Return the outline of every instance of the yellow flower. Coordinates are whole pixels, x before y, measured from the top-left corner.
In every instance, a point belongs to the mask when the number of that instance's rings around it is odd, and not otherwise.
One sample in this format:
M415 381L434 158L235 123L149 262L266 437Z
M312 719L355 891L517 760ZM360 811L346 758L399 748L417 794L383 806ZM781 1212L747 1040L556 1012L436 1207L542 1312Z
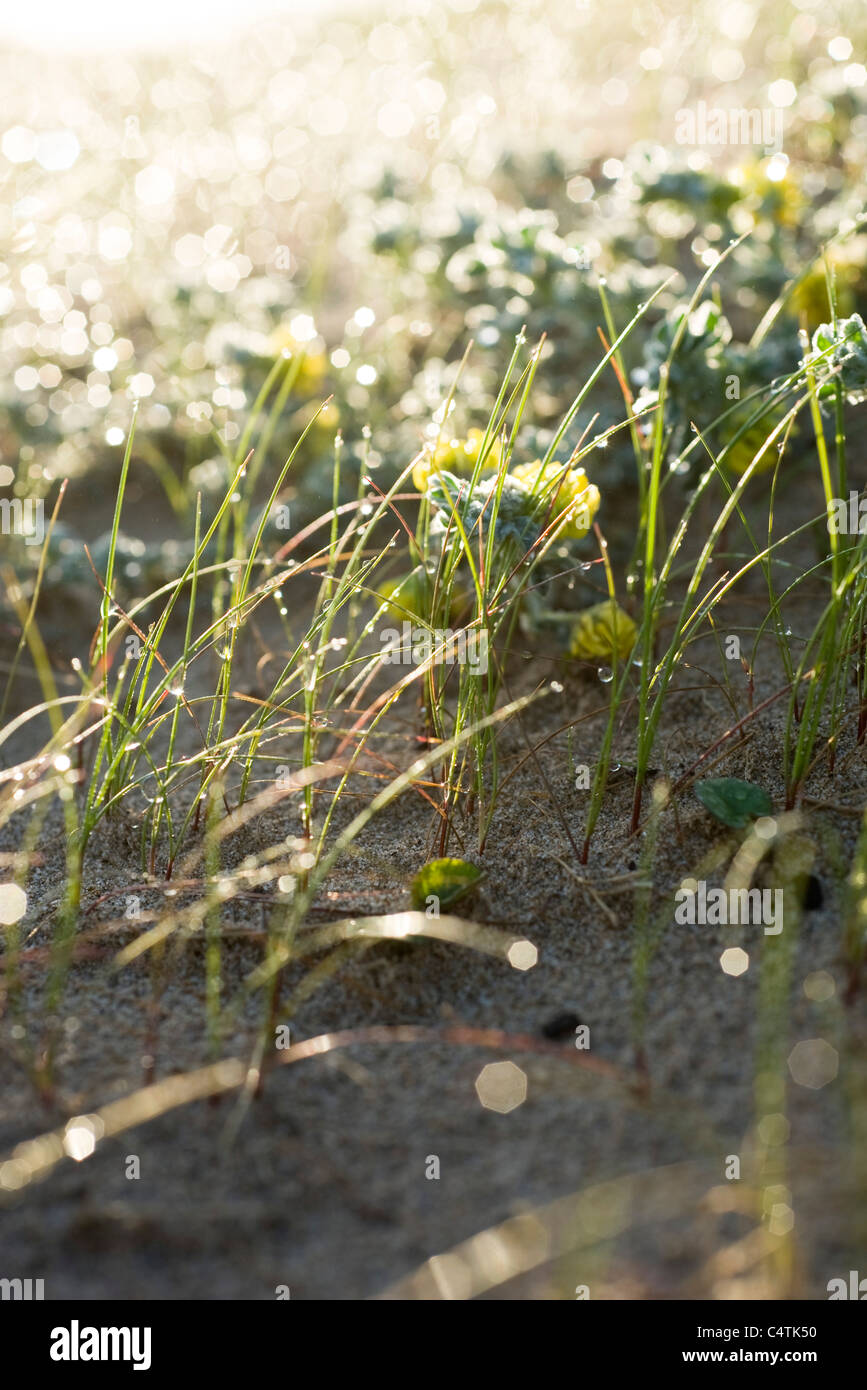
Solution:
M393 619L406 620L409 616L422 617L425 612L427 601L427 586L426 575L420 566L405 575L387 580L376 590L377 596L386 602L384 610L385 615Z
M432 476L444 470L460 477L472 477L486 433L478 428L470 428L465 439L455 439L439 444L435 450L425 453L413 469L412 480L417 491L424 493ZM482 470L482 474L497 470L503 449L498 439L493 439L490 443Z
M756 222L764 216L781 227L793 228L799 225L802 219L807 199L792 172L787 172L779 179L770 179L768 170L770 161L754 161L738 170L732 180L742 188L742 197L746 200Z
M760 418L734 443L722 461L725 466L738 475L743 474L751 464L767 438L783 417L784 409L778 406ZM725 421L726 441L731 440L755 410L755 402L747 402L741 410L736 411ZM778 453L774 443L767 448L755 468L755 474L764 473L776 465ZM777 442L784 438L781 433Z
M564 474L563 465L555 462L544 464L538 459L532 463L522 464L511 470L511 476L518 478L546 507L550 507L550 520L553 521L569 508L558 526L557 533L559 539L580 539L588 533L600 504L601 498L598 488L590 482L583 468L571 469ZM559 478L563 478L552 503L551 498Z
M293 359L304 353L303 358L297 370L294 387L295 393L303 395L314 393L319 389L327 374L327 361L324 353L317 351L310 351L304 344L297 341L288 328L279 326L270 333L269 346L275 357L284 352L290 353Z
M583 659L613 659L615 655L621 660L625 660L631 653L637 636L636 624L614 600L608 599L585 610L579 615L572 633L569 651L570 655Z
M825 254L834 274L838 316L846 317L854 312L859 291L863 290L867 257L867 239L859 236L844 245L828 247ZM830 318L830 312L824 260L820 260L790 294L786 308L796 318L806 317L808 326L811 331Z

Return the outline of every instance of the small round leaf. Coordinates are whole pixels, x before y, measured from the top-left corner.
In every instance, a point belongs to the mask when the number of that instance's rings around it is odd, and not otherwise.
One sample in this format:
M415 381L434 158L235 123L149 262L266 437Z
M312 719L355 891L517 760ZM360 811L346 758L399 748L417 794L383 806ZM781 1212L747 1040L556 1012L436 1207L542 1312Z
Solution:
M755 818L772 814L772 804L766 792L756 785L736 778L705 779L695 787L697 797L711 814L723 824L732 828L742 828Z
M429 897L436 897L441 908L445 910L449 908L474 887L482 876L482 872L476 865L457 858L442 858L428 863L412 878L411 887L413 907L423 910Z

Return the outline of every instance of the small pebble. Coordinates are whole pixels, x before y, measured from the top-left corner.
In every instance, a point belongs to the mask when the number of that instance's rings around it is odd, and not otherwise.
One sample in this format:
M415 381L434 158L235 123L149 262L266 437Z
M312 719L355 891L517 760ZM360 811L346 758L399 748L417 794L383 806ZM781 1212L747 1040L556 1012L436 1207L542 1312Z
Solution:
M577 1027L581 1026L581 1019L573 1011L563 1011L550 1018L540 1029L542 1035L548 1039L558 1041L564 1040L573 1036Z
M823 906L824 896L821 882L815 874L809 874L806 879L804 887L803 905L804 909L810 911L817 910Z

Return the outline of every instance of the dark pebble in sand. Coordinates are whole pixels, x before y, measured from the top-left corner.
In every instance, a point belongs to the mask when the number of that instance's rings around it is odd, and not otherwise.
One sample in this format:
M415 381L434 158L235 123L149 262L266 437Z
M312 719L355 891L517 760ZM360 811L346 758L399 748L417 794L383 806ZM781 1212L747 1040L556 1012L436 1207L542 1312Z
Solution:
M581 1020L574 1012L565 1011L555 1015L541 1026L540 1033L549 1040L561 1041L573 1036L577 1027L581 1026Z
M809 874L805 880L803 903L805 910L816 910L822 907L824 899L824 895L821 881L813 874Z

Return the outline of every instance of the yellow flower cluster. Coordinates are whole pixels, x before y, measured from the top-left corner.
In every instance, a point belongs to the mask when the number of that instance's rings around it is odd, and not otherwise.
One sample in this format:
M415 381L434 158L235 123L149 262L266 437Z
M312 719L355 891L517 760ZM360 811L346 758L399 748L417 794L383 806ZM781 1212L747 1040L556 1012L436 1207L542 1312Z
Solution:
M573 629L569 652L574 657L591 660L612 660L615 656L622 661L629 656L635 643L637 632L635 623L614 600L608 599L581 612Z
M565 516L558 526L557 533L559 539L582 539L590 530L601 500L598 488L590 482L583 468L571 469L564 474L563 465L555 462L545 464L538 460L530 463L517 465L510 474L523 483L533 495L550 508L550 518L552 522L568 508ZM553 502L549 499L557 488ZM556 482L562 478L558 488Z
M471 477L475 470L485 435L479 428L470 428L465 439L454 439L441 443L433 451L425 453L414 466L412 477L413 483L417 491L424 493L432 476L444 470L459 477ZM502 453L500 440L495 439L490 442L481 473L488 473L498 468Z
M278 325L270 334L269 345L274 357L284 352L289 353L294 358L304 353L295 382L295 391L299 394L306 395L318 391L325 379L327 371L327 359L322 351L311 351L303 344L297 341L287 326Z

